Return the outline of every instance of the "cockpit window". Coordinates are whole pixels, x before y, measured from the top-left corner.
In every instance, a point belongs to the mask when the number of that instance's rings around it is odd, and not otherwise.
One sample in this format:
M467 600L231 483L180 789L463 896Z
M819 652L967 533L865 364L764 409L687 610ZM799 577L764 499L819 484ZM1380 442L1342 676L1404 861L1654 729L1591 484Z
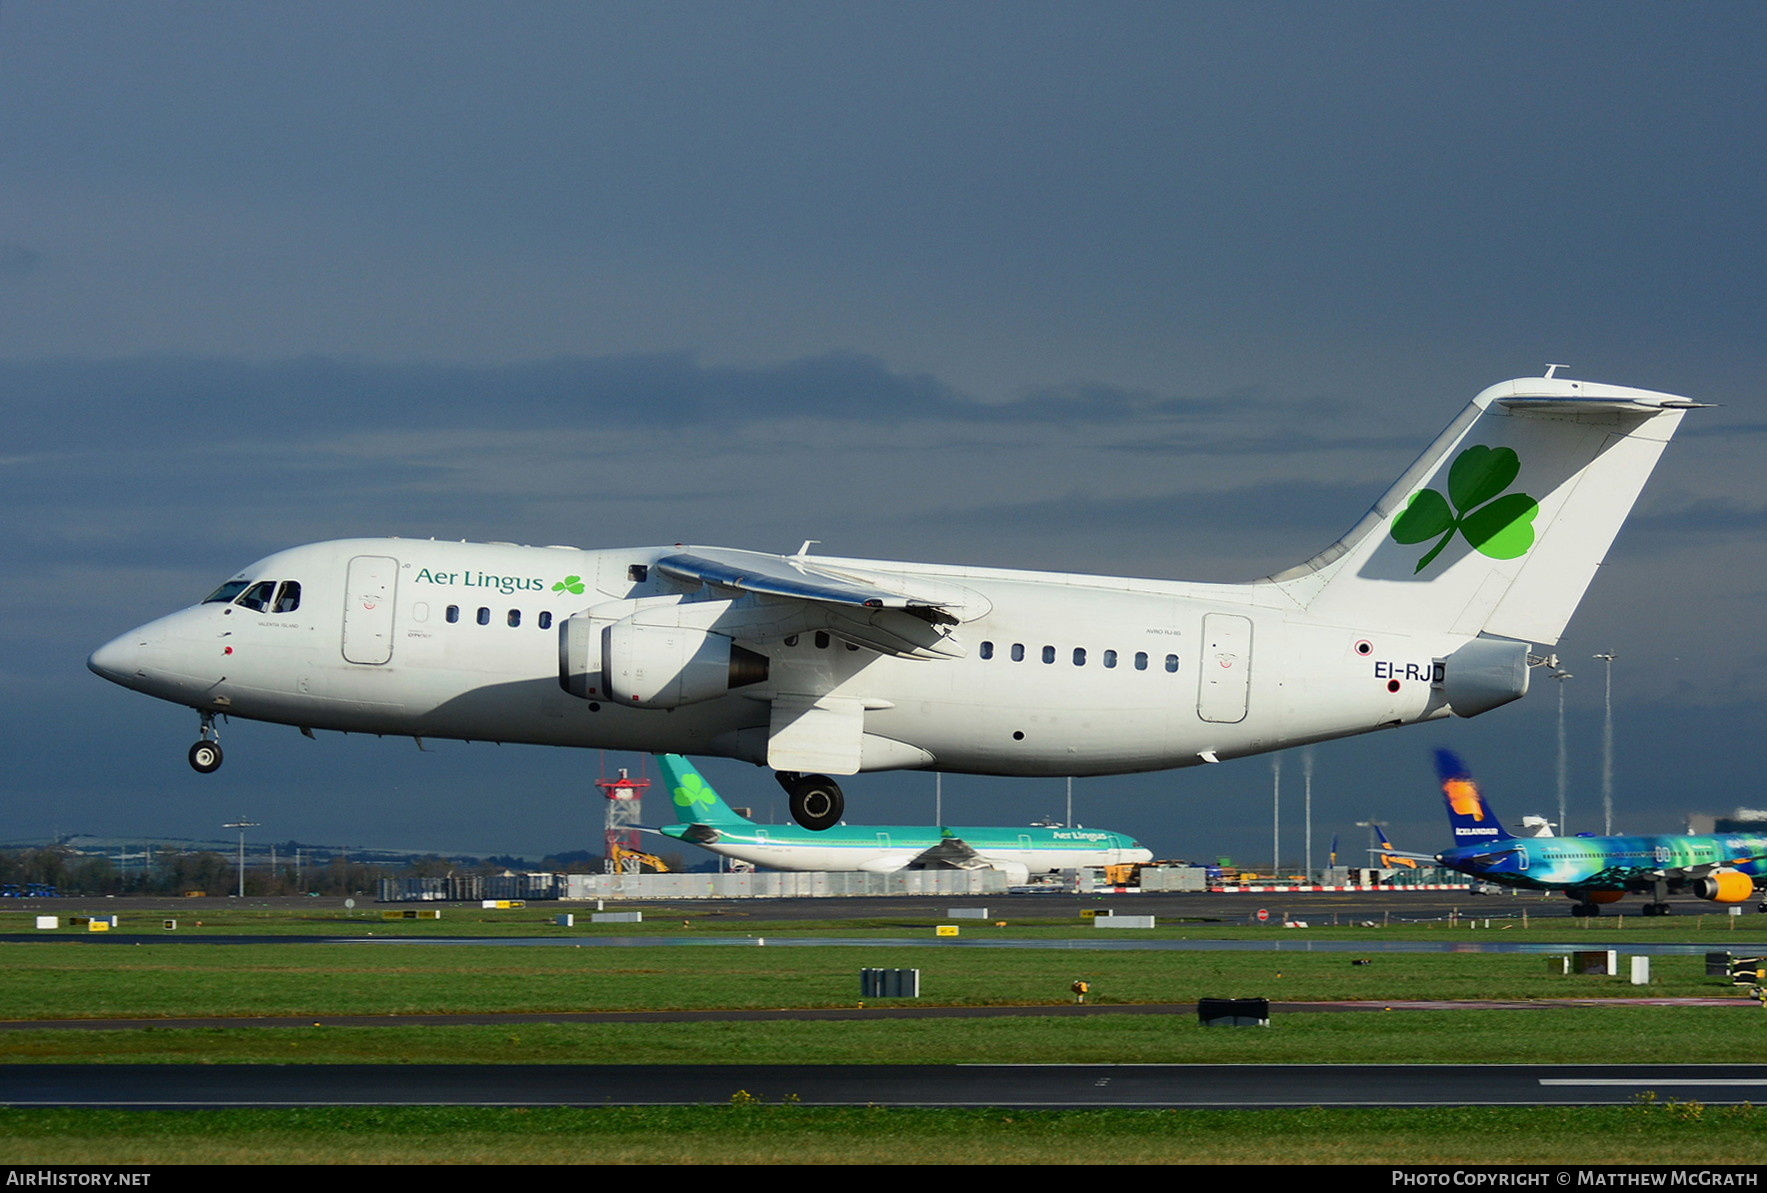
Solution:
M301 586L299 582L291 581L284 581L281 586L271 611L277 614L294 612L299 609L301 593Z
M243 580L230 580L222 585L207 597L201 603L229 603L249 586L250 582Z
M275 581L261 581L252 585L234 602L242 607L248 608L260 613L268 612L271 606L276 586Z

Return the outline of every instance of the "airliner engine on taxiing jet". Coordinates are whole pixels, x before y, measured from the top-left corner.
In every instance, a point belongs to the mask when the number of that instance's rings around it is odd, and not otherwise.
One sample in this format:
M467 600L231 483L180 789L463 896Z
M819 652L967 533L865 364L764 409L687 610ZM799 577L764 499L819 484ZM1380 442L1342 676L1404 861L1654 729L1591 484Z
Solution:
M757 824L733 810L686 759L674 754L657 757L679 823L660 826L660 833L738 860L787 871L855 871L890 873L909 868L965 868L977 864L1005 872L1011 882L1022 883L1033 873L1150 862L1153 853L1123 834L1079 827L962 827L879 825L842 825L815 832L787 826Z
M199 772L219 767L218 713L312 729L734 757L774 768L800 824L820 830L841 820L843 793L828 776L902 767L1009 776L1090 776L1196 765L1446 716L1474 716L1525 694L1531 644L1555 644L1686 408L1699 404L1674 395L1550 376L1499 383L1478 395L1347 535L1305 563L1251 583L1196 583L850 559L673 545L607 550L381 539L332 541L281 551L243 569L202 602L121 635L90 656L91 670L119 684L199 711L202 733L189 758Z
M1382 833L1383 852L1402 858L1427 859L1491 883L1543 891L1560 890L1577 901L1573 915L1599 916L1601 905L1618 902L1628 891L1653 896L1641 909L1646 916L1671 914L1666 895L1685 893L1713 902L1732 905L1752 898L1758 883L1767 882L1767 836L1757 834L1535 837L1515 837L1500 823L1464 764L1451 751L1437 750L1437 766L1456 845L1435 856L1394 852Z

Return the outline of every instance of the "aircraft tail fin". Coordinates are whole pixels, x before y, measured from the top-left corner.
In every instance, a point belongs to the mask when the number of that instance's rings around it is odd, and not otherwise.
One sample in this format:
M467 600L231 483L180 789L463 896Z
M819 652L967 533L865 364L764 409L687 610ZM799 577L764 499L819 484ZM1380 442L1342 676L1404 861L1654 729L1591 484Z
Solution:
M1468 768L1457 755L1447 749L1437 749L1436 754L1437 769L1448 813L1455 847L1513 839L1513 835L1501 825Z
M1379 826L1375 826L1375 831L1378 836L1381 848L1375 851L1379 865L1389 869L1402 868L1417 869L1419 863L1416 857L1396 850L1390 840Z
M728 805L685 757L673 754L663 754L655 756L671 795L677 821L683 823L714 824L745 824L750 822Z
M1475 636L1483 634L1548 645L1557 642L1684 413L1699 403L1670 394L1554 377L1512 380L1482 391L1346 536L1307 562L1269 578L1310 613L1352 625L1368 624Z

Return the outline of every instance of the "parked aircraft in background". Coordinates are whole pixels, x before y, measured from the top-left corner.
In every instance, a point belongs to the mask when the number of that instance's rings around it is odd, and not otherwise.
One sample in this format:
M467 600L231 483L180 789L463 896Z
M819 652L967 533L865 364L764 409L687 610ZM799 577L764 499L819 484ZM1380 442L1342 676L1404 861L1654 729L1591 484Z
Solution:
M1255 582L1197 583L837 558L674 545L607 550L382 539L339 540L280 551L242 570L198 604L127 632L94 652L89 667L113 682L199 711L200 735L189 760L202 773L222 763L216 717L235 716L313 729L733 757L774 768L800 824L821 830L840 822L844 803L834 776L904 767L1007 776L1087 776L1191 766L1451 715L1476 716L1526 693L1533 644L1555 644L1690 401L1667 394L1550 376L1506 382L1482 391L1346 536L1306 562Z
M818 832L789 825L760 825L736 813L685 758L678 755L659 755L658 761L680 823L660 827L662 833L734 859L781 870L893 872L908 868L968 868L979 863L1006 872L1013 883L1047 871L1149 862L1153 854L1132 838L1118 833L1078 827L960 827L844 824Z
M1578 902L1574 915L1598 916L1602 905L1619 901L1628 891L1651 896L1642 909L1644 915L1670 915L1669 894L1685 894L1729 905L1749 900L1767 876L1767 836L1749 834L1620 836L1516 837L1503 827L1463 763L1451 751L1437 750L1437 765L1456 846L1432 857L1437 863L1487 882L1534 890L1561 890ZM1431 855L1396 855L1417 858Z

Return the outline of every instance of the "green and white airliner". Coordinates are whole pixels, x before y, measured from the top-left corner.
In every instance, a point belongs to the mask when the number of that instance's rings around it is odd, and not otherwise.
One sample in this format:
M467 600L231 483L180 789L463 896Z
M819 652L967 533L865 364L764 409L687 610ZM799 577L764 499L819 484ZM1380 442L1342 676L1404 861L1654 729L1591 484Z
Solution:
M780 870L893 872L906 868L933 849L947 864L977 858L1017 882L1047 871L1147 862L1153 855L1134 839L1120 833L1077 827L980 827L876 825L842 825L814 832L794 825L762 825L740 815L726 803L684 756L659 754L658 759L679 823L662 826L660 832L733 859Z
M1537 648L1555 645L1690 402L1681 396L1551 376L1503 382L1480 393L1346 535L1304 563L1246 583L1205 583L830 557L677 545L592 550L383 538L339 540L282 550L240 570L202 601L114 638L88 659L98 676L199 713L199 736L188 759L203 774L222 765L218 719L236 717L315 730L730 757L773 769L801 826L829 829L844 818L839 776L896 768L1004 776L1094 776L1194 766L1440 718L1475 716L1525 695ZM1140 526L1150 567L1163 557L1160 526Z

